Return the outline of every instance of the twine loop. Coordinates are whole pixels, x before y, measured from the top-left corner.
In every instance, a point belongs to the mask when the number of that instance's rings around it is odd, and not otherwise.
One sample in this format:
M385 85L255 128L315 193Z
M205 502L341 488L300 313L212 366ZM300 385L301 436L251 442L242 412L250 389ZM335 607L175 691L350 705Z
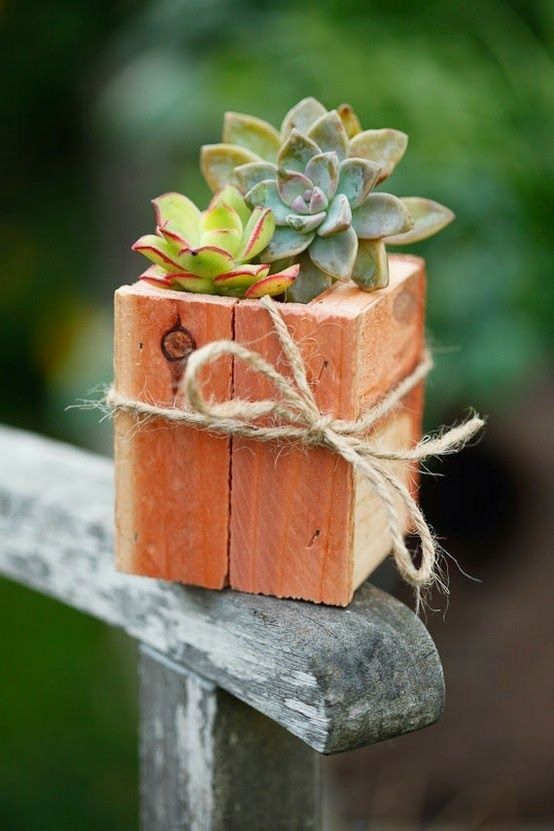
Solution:
M374 425L398 406L402 400L428 373L433 365L428 351L410 374L382 399L355 421L339 419L319 410L307 377L306 368L299 349L289 331L276 303L265 296L259 303L270 315L283 352L291 369L292 378L286 377L260 355L239 343L224 340L206 344L190 355L180 386L191 409L164 407L133 400L121 395L112 386L105 401L111 411L124 410L140 416L160 417L217 433L236 435L263 441L298 441L305 445L325 447L343 458L363 477L367 479L383 505L395 563L401 576L419 592L439 581L437 565L437 544L421 510L405 484L386 462L418 463L432 456L441 456L461 450L484 426L484 420L475 414L461 424L433 436L424 436L413 448L391 449L375 444L368 432ZM271 381L280 394L279 398L253 401L235 398L222 402L205 399L201 387L200 370L225 356L230 356L243 362L251 369ZM404 516L421 541L420 565L414 563L403 537Z

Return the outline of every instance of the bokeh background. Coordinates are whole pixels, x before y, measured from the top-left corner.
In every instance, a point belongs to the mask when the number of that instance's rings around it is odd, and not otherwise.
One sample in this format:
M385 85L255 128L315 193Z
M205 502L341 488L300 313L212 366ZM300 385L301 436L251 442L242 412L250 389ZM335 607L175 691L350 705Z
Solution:
M552 316L554 304L550 249L553 193L552 156L554 75L551 54L554 7L546 0L482 0L478 3L339 0L265 2L261 0L78 0L0 2L2 80L0 110L3 186L0 237L5 258L0 279L0 421L109 453L112 427L91 412L64 411L66 405L111 378L112 292L136 277L142 264L129 245L152 226L149 200L162 191L178 189L205 204L209 195L196 166L199 145L218 140L224 109L255 113L274 123L301 97L313 94L330 107L350 101L366 127L393 126L410 134L409 152L389 183L394 193L431 196L456 210L457 221L438 237L413 249L427 258L429 282L428 326L437 366L428 386L428 427L462 414L469 403L491 416L484 441L438 468L445 478L424 477L423 505L451 552L479 583L462 576L452 563L450 610L428 615L428 624L443 656L448 687L448 711L437 728L325 761L327 827L331 829L554 828L552 773L554 769L552 582L554 578ZM17 831L133 830L137 826L136 712L133 646L125 637L27 590L1 583L2 678L0 698L0 828ZM391 572L384 568L377 580L402 596Z

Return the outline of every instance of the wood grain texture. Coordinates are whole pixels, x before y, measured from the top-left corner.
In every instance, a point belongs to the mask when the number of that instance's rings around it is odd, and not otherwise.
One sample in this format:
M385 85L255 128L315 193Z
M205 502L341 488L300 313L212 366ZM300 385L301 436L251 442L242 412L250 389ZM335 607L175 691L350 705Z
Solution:
M383 508L366 482L341 458L325 448L286 447L236 437L232 445L230 584L239 590L345 606L351 601L354 590L391 550ZM355 419L413 370L424 352L425 279L423 261L415 257L391 257L391 282L386 289L364 294L353 284L338 283L308 305L286 304L280 310L302 354L319 409L340 418ZM268 315L255 301L244 301L235 306L235 340L259 352L283 373L291 374ZM375 442L394 447L412 446L420 436L423 398L421 384L386 421L376 427ZM234 396L252 399L274 396L270 382L236 361L234 372ZM390 466L415 490L417 476L409 465L398 463Z
M118 568L128 572L220 589L227 581L228 563L230 440L159 419L152 419L139 425L131 414L118 412L115 419L116 476L116 556ZM176 388L185 367L187 341L190 337L190 348L199 347L212 340L233 338L233 300L169 291L161 292L143 283L121 287L115 294L115 384L118 392L142 401L163 405L184 404L176 395ZM221 400L230 396L232 389L232 359L224 359L215 366L206 368L203 379L211 397Z
M214 683L261 712L321 752L332 753L387 739L434 723L442 712L444 692L441 666L434 645L421 621L407 607L365 582L347 610L225 591L209 591L116 572L113 562L113 466L110 460L37 436L2 427L0 433L0 571L8 577L127 631L131 636Z
M193 831L259 831L263 828L287 831L314 831L320 827L319 756L302 742L267 718L222 690L144 646L139 655L140 702L141 831L161 831L173 829Z

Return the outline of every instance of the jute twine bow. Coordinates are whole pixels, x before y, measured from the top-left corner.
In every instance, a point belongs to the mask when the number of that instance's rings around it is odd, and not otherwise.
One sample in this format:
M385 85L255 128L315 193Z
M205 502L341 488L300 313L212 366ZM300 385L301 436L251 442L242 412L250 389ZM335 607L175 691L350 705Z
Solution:
M381 419L399 405L402 400L428 373L433 365L428 352L414 370L380 401L355 421L339 419L320 412L309 384L303 359L274 301L266 296L259 301L270 316L293 376L288 379L257 353L236 342L224 340L207 344L190 355L179 387L193 410L158 406L127 398L111 388L105 400L110 411L124 410L140 416L158 417L219 433L241 436L263 441L298 441L304 445L325 447L343 458L370 483L384 507L395 562L400 575L419 592L437 581L437 544L421 510L405 485L384 463L388 461L415 462L459 451L484 425L484 420L475 414L463 423L433 436L425 436L414 447L397 450L375 446L367 432ZM236 398L220 403L205 398L201 390L200 371L224 356L233 356L271 380L282 396L278 399L251 401ZM403 519L396 502L404 508L409 523L421 540L421 560L418 567L414 563L403 538ZM273 423L260 425L255 422L271 416Z

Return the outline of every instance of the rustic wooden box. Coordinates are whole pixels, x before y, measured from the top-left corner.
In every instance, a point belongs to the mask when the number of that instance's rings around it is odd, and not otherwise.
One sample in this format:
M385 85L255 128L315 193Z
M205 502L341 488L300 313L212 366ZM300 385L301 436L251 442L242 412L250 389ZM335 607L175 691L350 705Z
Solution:
M227 585L239 590L347 606L355 590L391 550L383 509L366 481L359 478L347 462L327 449L277 445L248 439L220 437L159 419L138 424L133 416L119 411L116 416L116 552L118 569L217 589ZM352 284L337 283L309 304L284 304L279 308L301 351L318 407L340 418L356 418L411 372L422 357L424 346L425 277L423 260L409 256L390 257L391 280L387 289L365 294ZM163 291L139 283L116 291L115 381L117 392L151 403L184 406L175 390L185 366L187 351L213 340L233 338L266 357L283 373L289 372L268 314L258 302ZM205 370L205 393L216 399L274 397L271 383L238 363L225 358ZM423 392L420 384L375 431L375 439L390 447L407 447L420 438ZM395 461L396 470L416 493L417 470Z

